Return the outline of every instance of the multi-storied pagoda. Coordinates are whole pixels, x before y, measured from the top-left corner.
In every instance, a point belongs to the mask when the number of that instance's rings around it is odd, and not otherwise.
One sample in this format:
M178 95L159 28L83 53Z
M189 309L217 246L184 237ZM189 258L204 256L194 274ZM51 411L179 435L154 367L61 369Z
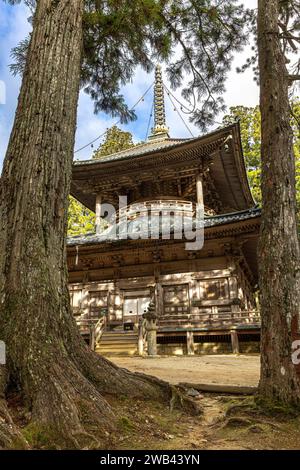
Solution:
M141 317L147 310L150 300L154 302L158 326L157 339L159 353L193 353L229 349L245 351L259 339L259 319L255 295L257 287L257 258L256 251L260 220L260 210L256 207L249 188L242 151L239 124L235 123L203 136L190 139L170 138L165 118L164 93L160 68L157 66L154 98L155 120L151 135L146 142L124 151L95 160L74 162L71 192L76 199L96 213L95 233L68 238L68 256L71 299L74 314L81 326L97 322L101 327L102 338L99 345L103 352L135 351L137 344L137 332ZM177 215L195 214L196 203L204 205L204 245L200 250L188 249L180 227L173 223L170 238L162 237L164 214L171 213L173 222ZM120 228L125 226L130 235L136 232L136 221L142 215L149 214L151 209L161 221L157 236L150 238L141 232L138 236L122 237ZM108 203L118 208L120 195L127 198L127 207L117 212L111 226L101 232L101 216Z

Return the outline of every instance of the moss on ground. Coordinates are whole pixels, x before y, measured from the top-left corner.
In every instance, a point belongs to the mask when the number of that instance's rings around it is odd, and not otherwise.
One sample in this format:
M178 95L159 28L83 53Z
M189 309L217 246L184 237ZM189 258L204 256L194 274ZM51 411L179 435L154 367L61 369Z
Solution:
M113 397L105 397L117 414L117 431L113 433L106 433L103 437L103 449L145 449L169 450L176 449L271 449L300 449L300 417L289 414L285 408L272 406L271 411L267 411L259 405L254 397L223 396L204 394L201 400L204 410L204 416L193 416L176 409L172 413L168 406L157 402L133 400L124 397L120 400ZM67 445L55 439L50 430L31 422L20 426L22 434L32 449L44 449L67 448ZM217 419L212 422L206 419L220 409L222 419ZM93 448L93 443L88 441L88 435L81 448ZM23 448L22 443L16 440L12 446L16 449Z
M47 429L40 425L34 422L32 422L22 429L22 434L28 443L31 448L36 449L55 449L56 445L57 437L51 433L51 430Z

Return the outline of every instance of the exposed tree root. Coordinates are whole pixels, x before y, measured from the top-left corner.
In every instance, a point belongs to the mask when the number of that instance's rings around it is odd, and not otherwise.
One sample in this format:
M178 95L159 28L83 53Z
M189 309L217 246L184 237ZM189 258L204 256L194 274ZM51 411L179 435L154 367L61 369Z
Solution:
M265 402L262 407L261 400L257 399L257 397L245 398L241 398L239 399L236 398L233 402L227 409L225 413L225 418L221 426L224 427L246 427L259 424L264 425L276 430L280 430L282 428L278 424L278 419L285 421L295 417L299 414L297 410L284 407L276 402L272 402L272 405L266 406Z
M44 384L38 392L32 404L32 419L44 429L48 429L48 436L50 441L59 437L59 441L64 445L70 447L80 448L84 446L101 447L105 446L105 437L107 432L111 432L115 430L116 418L109 404L99 392L93 384L81 374L72 362L66 362L62 367L58 364L53 364L49 372L49 382Z
M171 399L170 402L170 411L172 412L175 407L178 406L182 408L188 412L194 415L198 415L202 413L202 409L199 404L200 403L197 403L191 398L186 395L182 392L182 388L179 388L172 385L170 385L172 393Z
M4 399L0 399L0 449L5 449L15 447L21 448L25 449L28 448L28 444L23 436L13 422L8 410L6 402Z
M108 395L117 395L121 394L130 398L157 399L165 402L169 402L171 412L177 406L193 414L199 414L201 411L199 405L192 399L184 394L182 390L156 377L137 372L134 373L124 368L120 368L107 359L89 350L83 351L82 360L78 363L83 365L83 371L90 379L101 393Z
M140 373L134 373L124 368L120 368L107 359L90 350L80 341L77 346L69 350L69 354L72 356L74 361L81 372L86 377L95 385L99 392L105 395L119 395L128 396L134 398L145 398L167 400L170 395L170 388L169 384L155 377Z
M21 447L27 441L31 447L56 448L108 448L112 435L118 430L118 416L104 397L111 395L122 398L143 399L164 402L172 411L175 407L179 407L194 415L200 414L200 407L190 398L186 396L176 387L154 377L139 373L135 374L125 369L120 368L106 359L86 349L84 345L80 344L76 357L76 361L67 354L56 354L56 362L49 358L50 363L41 358L40 364L34 364L34 372L31 364L30 370L35 384L29 388L35 391L31 396L29 402L25 390L24 396L31 413L31 422L25 429L23 435L15 429L8 413L6 417L6 428L11 426L11 433L6 433L7 437L0 445L6 448L13 446L17 436Z
M14 446L21 447L25 449L28 448L28 444L18 429L15 425L10 415L5 398L4 394L6 386L6 372L4 366L0 366L0 449L10 448Z

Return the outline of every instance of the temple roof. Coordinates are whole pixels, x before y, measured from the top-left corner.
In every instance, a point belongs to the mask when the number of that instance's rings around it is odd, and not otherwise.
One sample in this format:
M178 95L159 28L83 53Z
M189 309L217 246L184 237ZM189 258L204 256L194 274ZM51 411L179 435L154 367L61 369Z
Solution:
M207 229L233 223L245 221L260 217L262 211L257 207L243 211L207 217L204 220L204 228ZM96 233L90 233L83 235L67 237L67 246L91 245L105 243L117 243L125 240L120 240L112 235L112 228L110 227L97 236ZM127 223L127 232L131 234L135 232L136 220L129 220ZM172 233L176 233L176 224L175 226L171 224ZM122 231L122 225L125 223L121 223L117 224L118 230ZM145 239L140 231L140 240L149 239L145 237ZM161 234L164 228L160 225L160 229L159 233Z
M73 167L71 194L93 212L95 208L96 195L101 194L103 202L111 203L116 207L118 203L118 195L129 195L133 198L129 202L133 202L134 193L137 189L141 192L152 185L152 191L159 196L187 197L188 200L195 202L196 195L195 176L202 168L210 170L205 174L204 195L204 200L211 196L216 200L221 208L217 213L222 213L245 210L253 207L255 203L252 197L247 176L242 152L239 123L235 123L199 137L190 139L181 139L159 138L151 140L124 151L104 157L99 160L75 161ZM154 188L158 185L168 184L168 192L164 192L159 188Z
M143 155L150 153L159 151L165 149L169 149L185 142L189 142L197 139L186 139L164 138L157 138L156 140L152 140L140 143L128 149L112 154L105 156L101 156L101 159L97 159L83 160L74 161L74 166L89 165L93 165L101 163L116 161Z
M112 204L117 211L120 196L125 197L128 205L149 199L165 198L185 200L192 203L197 203L196 179L201 174L203 191L204 203L211 213L222 214L249 209L255 205L248 182L241 144L240 127L238 122L198 137L187 139L169 137L169 129L166 123L163 80L161 68L158 64L155 71L154 102L154 125L148 140L126 150L96 159L74 162L71 186L71 194L89 209L95 211L96 199L99 195L102 203Z

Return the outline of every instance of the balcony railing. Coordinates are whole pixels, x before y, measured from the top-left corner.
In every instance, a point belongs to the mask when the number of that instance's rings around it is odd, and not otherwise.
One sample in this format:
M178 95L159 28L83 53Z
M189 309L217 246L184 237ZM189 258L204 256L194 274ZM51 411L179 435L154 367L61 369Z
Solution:
M90 347L94 350L97 345L100 341L103 333L106 327L106 316L102 316L99 318L76 318L76 322L80 332L84 336L88 336L89 340Z
M159 329L174 327L188 328L215 327L242 326L253 325L260 326L260 315L258 311L242 311L240 312L213 313L204 315L198 314L172 315L164 315L158 319L158 323Z
M189 201L182 200L178 199L158 199L156 200L149 200L140 202L136 202L129 205L123 208L119 211L117 211L116 216L117 220L121 220L123 217L127 217L128 220L132 220L145 214L150 215L160 215L158 214L167 215L173 215L190 217L195 215L195 204ZM204 211L206 215L215 215L215 211L205 206Z

